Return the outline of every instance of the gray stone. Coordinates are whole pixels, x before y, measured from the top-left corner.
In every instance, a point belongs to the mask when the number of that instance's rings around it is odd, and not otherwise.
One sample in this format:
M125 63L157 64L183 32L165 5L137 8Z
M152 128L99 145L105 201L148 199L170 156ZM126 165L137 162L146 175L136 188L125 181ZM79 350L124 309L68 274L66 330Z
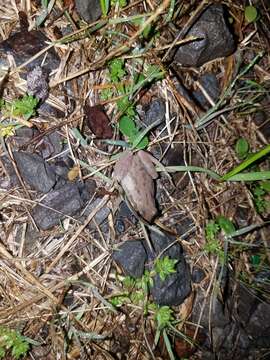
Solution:
M150 125L155 122L159 120L161 124L165 119L166 109L164 100L160 99L154 99L147 107L145 113L145 117L144 121L146 125Z
M35 55L48 46L46 42L51 41L40 31L35 31L35 30L28 32L23 30L12 35L7 39L0 43L0 66L6 67L8 64L7 55L10 54L14 57L15 62L17 66L21 65ZM47 53L40 56L36 59L30 62L26 67L28 71L33 69L37 66L41 66L42 62L42 68L49 73L54 69L55 69L59 66L60 60L54 48L52 48L47 51ZM22 78L26 78L26 74L21 73Z
M102 14L102 12L100 4L100 0L75 0L76 8L76 9L78 13L81 17L83 19L87 22L93 22L100 18Z
M49 81L48 76L41 67L42 66L37 66L31 70L27 75L27 93L34 96L43 101L45 101L49 95Z
M186 36L194 36L204 38L201 40L197 40L179 47L175 55L174 60L184 66L193 66L197 67L202 65L207 62L217 58L227 56L233 53L235 46L233 36L230 32L225 20L223 5L218 4L208 6L207 8L187 33Z
M199 81L207 93L215 103L218 99L220 94L220 90L219 83L215 75L211 73L204 73L206 74L202 75ZM192 94L198 104L204 108L208 108L210 104L203 94L200 90L195 90Z
M29 186L35 190L45 193L49 192L55 184L56 180L56 175L52 169L39 155L25 152L14 152L13 155L17 165L18 170L22 178Z
M144 271L144 266L147 258L145 249L141 241L133 240L127 241L118 248L118 249L114 251L112 257L116 262L122 269L126 275L131 276L135 278L138 278L142 276Z
M38 227L43 230L47 230L56 225L67 215L72 216L78 212L82 208L83 204L78 187L72 183L68 183L60 189L56 190L50 192L45 199L41 202L42 205L37 205L32 211L32 215ZM45 205L46 207L42 206Z
M167 305L171 306L176 305L180 305L190 293L191 289L191 281L189 268L185 260L182 249L179 243L176 242L174 237L163 233L158 230L151 230L150 235L150 239L154 250L154 254L147 247L148 261L153 264L157 257L163 258L167 256L171 259L175 259L178 261L176 265L176 272L168 275L164 281L157 274L154 278L153 285L150 289L152 295L155 302L160 305Z

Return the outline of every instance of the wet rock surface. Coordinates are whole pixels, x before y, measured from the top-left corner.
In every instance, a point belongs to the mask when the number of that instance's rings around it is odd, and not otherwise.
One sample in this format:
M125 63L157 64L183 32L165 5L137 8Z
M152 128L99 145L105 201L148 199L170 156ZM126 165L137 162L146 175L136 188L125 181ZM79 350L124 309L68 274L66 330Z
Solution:
M211 60L221 57L227 56L233 53L235 46L233 37L226 23L223 6L218 4L216 5L211 5L205 10L186 35L189 36L194 36L204 38L201 40L197 40L191 43L181 46L177 51L174 58L174 61L184 66L191 66L198 67Z
M41 205L37 205L33 210L32 214L35 221L38 227L43 230L47 230L54 226L59 224L59 221L63 219L66 215L73 216L78 211L82 208L83 204L79 190L76 184L68 183L61 187L60 189L51 191L47 196L41 203Z
M14 152L13 155L17 165L20 174L22 178L32 189L45 193L49 192L52 189L56 182L56 177L54 172L52 169L39 155L25 152Z
M101 8L99 0L75 0L75 3L76 9L78 13L84 21L89 22L89 23L95 21L101 17L102 13Z

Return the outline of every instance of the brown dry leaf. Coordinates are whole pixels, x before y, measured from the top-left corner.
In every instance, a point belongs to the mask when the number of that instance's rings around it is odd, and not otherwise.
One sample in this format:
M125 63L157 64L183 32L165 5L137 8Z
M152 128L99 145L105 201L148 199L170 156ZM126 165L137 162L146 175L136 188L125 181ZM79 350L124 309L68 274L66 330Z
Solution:
M97 106L93 106L85 105L84 110L86 117L86 123L90 130L95 134L97 138L102 139L108 139L112 138L113 134L112 129L110 125L110 122L102 106L98 105Z

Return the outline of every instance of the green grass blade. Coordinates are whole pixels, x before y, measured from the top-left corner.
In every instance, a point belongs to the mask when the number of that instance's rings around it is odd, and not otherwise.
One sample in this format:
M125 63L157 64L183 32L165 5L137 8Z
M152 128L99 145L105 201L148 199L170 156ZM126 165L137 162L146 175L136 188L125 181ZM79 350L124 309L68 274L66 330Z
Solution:
M239 229L230 234L230 236L231 238L240 236L250 232L256 229L269 224L270 222L270 221L265 221L267 222L262 222L264 223L250 225Z
M213 171L203 168L195 166L169 166L165 167L156 167L156 170L159 172L164 171L164 169L168 172L200 172L208 174L211 177L216 180L220 180L221 179L220 175L219 175Z
M141 141L147 134L152 128L154 128L160 124L163 120L164 119L159 119L157 120L146 128L146 129L140 132L137 137L133 140L133 144L132 149L135 149L137 146Z
M252 181L269 180L270 178L270 171L263 171L259 172L241 173L230 177L227 181Z
M107 14L109 9L110 1L111 0L100 0L100 4L102 12L102 15L105 17Z
M166 330L164 329L162 333L166 348L170 358L170 360L175 360L175 359L171 345L170 341L167 334Z
M247 159L223 176L221 178L222 181L228 180L234 176L235 175L239 173L255 162L263 157L269 153L270 153L270 144L260 151L254 154L249 158ZM242 181L240 180L233 180L236 181ZM253 180L248 180L251 181Z

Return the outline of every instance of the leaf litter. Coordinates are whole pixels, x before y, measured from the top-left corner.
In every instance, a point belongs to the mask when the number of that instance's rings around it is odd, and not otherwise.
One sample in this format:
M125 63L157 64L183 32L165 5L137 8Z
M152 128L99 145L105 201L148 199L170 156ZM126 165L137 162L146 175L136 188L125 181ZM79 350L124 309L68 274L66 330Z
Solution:
M81 0L72 1L26 2L19 4L10 0L0 7L0 62L1 84L0 216L1 290L0 321L8 329L14 329L31 341L27 356L44 358L137 359L200 359L218 353L220 359L239 358L259 358L269 351L270 326L269 281L269 103L269 65L267 58L269 39L269 20L265 0L247 7L241 0L225 5L185 1L180 5L176 2L93 2L91 10ZM123 192L114 184L112 174L126 149L134 152L134 158L142 148L157 159L159 176L146 186L146 172L132 169L132 193ZM126 199L137 195L155 202L155 216L145 218ZM205 275L194 278L198 269ZM123 165L130 172L131 161ZM229 227L234 233L224 232Z

